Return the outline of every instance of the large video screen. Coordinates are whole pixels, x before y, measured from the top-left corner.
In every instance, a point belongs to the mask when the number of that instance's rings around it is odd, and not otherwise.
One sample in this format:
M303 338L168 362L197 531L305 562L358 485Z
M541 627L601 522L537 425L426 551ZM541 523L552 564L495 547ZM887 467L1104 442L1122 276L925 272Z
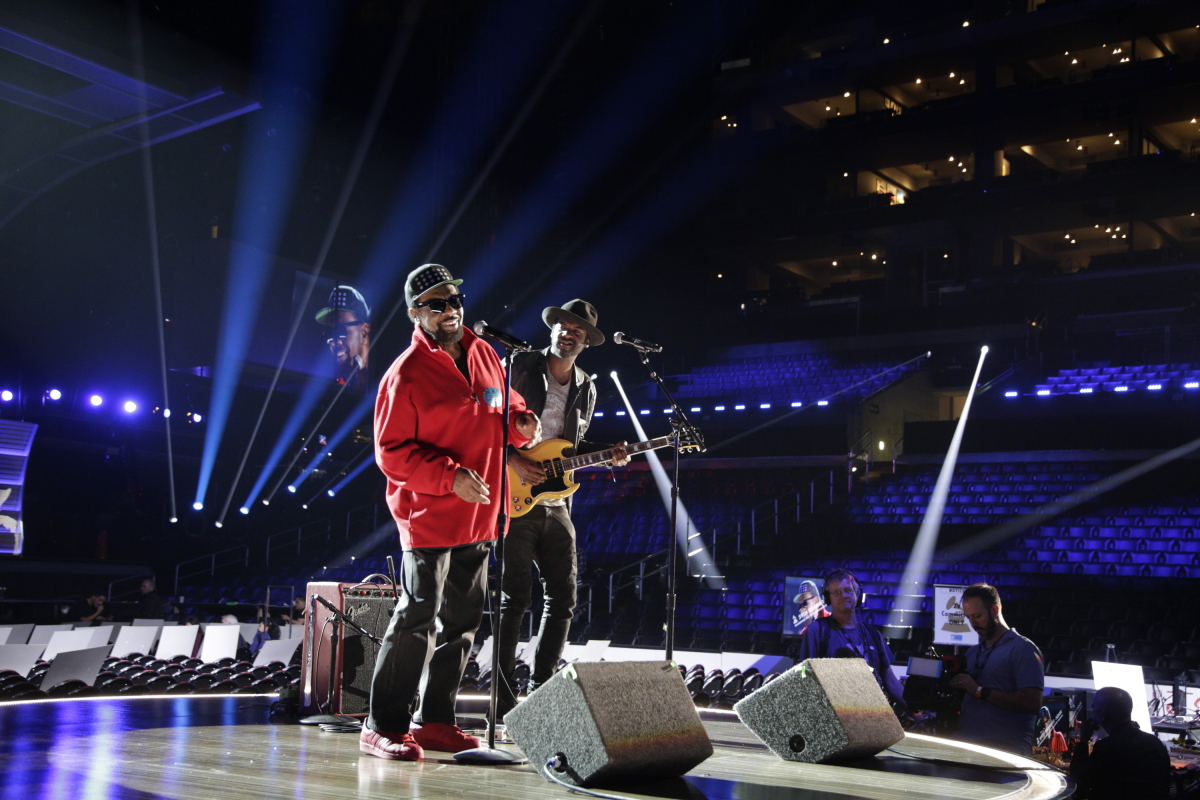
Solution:
M822 595L824 584L823 578L817 577L794 576L785 578L783 603L784 607L783 624L783 636L801 636L813 621L820 617L828 615Z

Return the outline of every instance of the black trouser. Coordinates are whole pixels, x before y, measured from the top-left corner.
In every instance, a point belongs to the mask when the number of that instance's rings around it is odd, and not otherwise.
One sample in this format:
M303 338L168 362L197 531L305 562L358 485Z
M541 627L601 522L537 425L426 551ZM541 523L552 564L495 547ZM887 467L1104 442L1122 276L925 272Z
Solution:
M512 522L505 541L504 566L501 606L501 639L498 662L505 678L498 686L498 710L502 715L515 706L513 675L516 651L523 615L530 605L532 593L532 565L537 564L543 589L544 605L530 683L531 689L546 682L554 675L568 636L576 603L577 568L575 532L567 506L537 507Z
M483 615L488 559L492 542L482 542L450 548L422 548L403 551L399 578L401 594L378 654L372 679L368 727L373 730L400 733L408 732L410 722L455 724L455 709L458 687ZM414 717L413 700L419 688L421 704Z

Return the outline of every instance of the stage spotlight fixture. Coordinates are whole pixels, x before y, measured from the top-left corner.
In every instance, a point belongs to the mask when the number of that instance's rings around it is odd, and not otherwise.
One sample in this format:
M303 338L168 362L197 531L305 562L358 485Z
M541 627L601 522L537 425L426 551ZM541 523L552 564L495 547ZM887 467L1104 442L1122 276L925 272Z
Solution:
M714 411L722 412L726 410L726 407L723 405L719 405L714 407Z
M1184 384L1184 389L1195 389L1200 388L1200 382L1195 381L1191 381Z
M594 412L593 417L602 417L606 414L602 411L598 411Z
M99 395L92 395L89 399L89 403L94 407L99 407L103 402L103 398Z
M169 522L173 524L178 522L178 518L176 517L170 517Z
M817 403L818 406L828 406L829 402L830 401L824 400L819 400Z
M770 403L761 403L758 407L763 410L768 410L772 407Z
M287 489L289 493L295 493L297 488L293 485L288 485Z
M885 442L881 439L878 443L878 449L881 451L885 450Z
M690 409L691 413L699 413L701 412L701 408L699 407L691 407Z
M1162 389L1162 384L1156 383L1148 384L1146 388L1152 391L1157 391Z
M747 407L743 404L738 404L734 406L734 409L739 411L743 410Z
M989 351L989 346L985 345L981 347L981 354L987 354Z
M306 503L304 504L302 504L302 509L307 510L308 508L308 504Z
M0 399L4 402L10 402L14 396L12 391L5 389L7 390L0 391Z
M197 423L200 423L203 419L201 414L197 413L192 413L192 420Z
M648 409L643 409L638 412L642 415L648 415L650 414L650 410Z
M249 513L249 508L244 506L239 509L240 513L244 515L248 515Z
M171 414L171 412L169 408L164 408L163 411L163 417L166 418L170 418Z
M193 509L198 511L203 509L203 503L199 501L193 502Z
M1094 390L1092 387L1084 387L1079 390L1079 394L1092 394Z
M1047 389L1040 389L1042 390L1037 390L1036 394L1039 396L1049 396L1051 393L1051 391Z
M1128 392L1130 387L1126 386L1118 386L1113 389L1114 392Z
M668 414L672 413L672 409L668 408L664 408L662 413L664 414Z
M62 395L61 391L57 389L51 389L48 393L49 399L56 401L61 399Z
M610 377L614 379L618 378L617 377L617 372L615 371L611 371L610 373Z
M123 404L123 408L126 413L135 413L138 408L137 402L129 400Z
M626 412L622 410L620 410L616 412L616 416L626 416Z
M221 528L223 527L223 523L219 520L214 523L215 528Z
M802 407L803 403L799 401L795 401L790 404L790 407L794 408L798 408Z
M327 490L327 494L331 497L335 496L335 492L331 489L332 490Z
M261 503L265 506L269 506L271 504L270 503L269 499L263 499Z
M1015 391L1007 391L1003 394L1007 398L1014 398L1019 396L1019 392Z

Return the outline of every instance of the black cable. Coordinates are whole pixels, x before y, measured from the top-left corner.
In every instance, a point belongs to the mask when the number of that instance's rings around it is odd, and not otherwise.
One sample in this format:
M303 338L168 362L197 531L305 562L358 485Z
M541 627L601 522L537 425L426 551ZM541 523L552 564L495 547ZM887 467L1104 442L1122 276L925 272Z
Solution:
M329 616L322 625L314 643L314 648L313 661L314 665L319 664L321 646L323 639L325 630L334 620L333 616ZM315 692L315 685L314 692L316 695L316 706L318 713L327 713L322 709L320 695ZM316 608L314 603L313 613L316 613ZM331 684L332 682L332 669L331 671Z
M606 800L634 800L630 795L621 795L609 794L580 787L567 783L553 774L553 768L558 759L557 757L547 761L541 770L546 778L568 790L569 792L582 794Z

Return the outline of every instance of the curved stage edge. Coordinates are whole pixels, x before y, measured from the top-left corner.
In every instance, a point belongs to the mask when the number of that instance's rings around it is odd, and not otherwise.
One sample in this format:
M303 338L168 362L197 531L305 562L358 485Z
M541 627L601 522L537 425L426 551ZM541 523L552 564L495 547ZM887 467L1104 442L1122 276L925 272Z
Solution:
M325 732L270 713L275 695L206 696L69 699L0 704L0 785L3 797L112 799L291 798L298 800L415 797L427 798L568 797L566 790L549 783L530 765L490 767L460 765L445 754L428 752L425 762L391 762L358 753L356 734ZM1073 796L1074 786L1067 776L1028 758L916 734L875 757L837 765L812 765L783 761L772 755L732 713L703 710L701 714L714 745L714 755L680 779L607 788L603 791L630 797L695 800L882 800L901 796L915 800L1012 798L1023 800L1054 800Z

